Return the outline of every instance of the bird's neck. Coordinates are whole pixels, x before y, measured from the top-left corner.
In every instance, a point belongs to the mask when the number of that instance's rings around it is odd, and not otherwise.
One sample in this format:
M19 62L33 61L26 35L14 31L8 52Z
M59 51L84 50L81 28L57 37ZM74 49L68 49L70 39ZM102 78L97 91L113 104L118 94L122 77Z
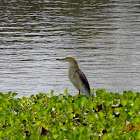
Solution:
M69 70L75 71L75 70L79 69L79 67L76 61L74 62L76 63L70 63L69 66Z
M73 63L74 62L70 62L69 65L68 72L68 76L71 82L72 80L73 82L73 80L75 73L79 68L77 62Z

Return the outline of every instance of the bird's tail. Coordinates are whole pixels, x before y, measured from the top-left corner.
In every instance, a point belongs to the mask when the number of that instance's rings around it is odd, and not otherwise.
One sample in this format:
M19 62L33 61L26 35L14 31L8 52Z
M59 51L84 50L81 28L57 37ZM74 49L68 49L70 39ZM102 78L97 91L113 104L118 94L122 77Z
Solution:
M89 94L88 92L87 97L91 97L92 95L91 91L89 91Z

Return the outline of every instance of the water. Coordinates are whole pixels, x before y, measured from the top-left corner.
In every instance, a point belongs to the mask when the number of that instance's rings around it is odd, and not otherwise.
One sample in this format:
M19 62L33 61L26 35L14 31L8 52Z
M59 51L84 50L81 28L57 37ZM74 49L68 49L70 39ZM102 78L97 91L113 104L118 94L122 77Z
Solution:
M0 2L0 91L5 93L9 91L17 92L19 93L18 97L22 97L24 96L28 97L32 94L38 94L39 92L48 93L53 90L56 95L63 93L66 88L68 88L68 92L73 95L77 94L78 92L69 81L67 74L68 63L56 61L56 58L62 58L70 54L74 56L78 62L80 67L87 77L91 88L97 89L104 88L109 92L122 92L126 90L140 91L140 4L139 0L104 0L100 1L98 0L74 1L44 0L22 1L12 0L8 1L4 0Z

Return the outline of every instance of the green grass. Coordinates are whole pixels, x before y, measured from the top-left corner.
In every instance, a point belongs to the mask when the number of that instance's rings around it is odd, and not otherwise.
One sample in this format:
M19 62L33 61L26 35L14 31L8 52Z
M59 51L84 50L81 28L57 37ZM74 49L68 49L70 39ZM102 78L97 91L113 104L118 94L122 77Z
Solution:
M57 96L53 95L53 91L51 92L51 96L45 93L41 93L36 96L32 95L28 98L24 97L21 99L13 97L18 94L10 92L7 94L0 93L0 140L4 139L7 140L20 140L24 139L41 140L56 140L88 140L92 139L99 140L97 139L106 140L139 140L140 138L140 93L135 93L131 91L126 91L122 94L116 93L108 93L103 89L96 91L96 97L93 96L89 98L83 95L77 96L79 95L73 96L69 95L66 89L65 94L61 94Z

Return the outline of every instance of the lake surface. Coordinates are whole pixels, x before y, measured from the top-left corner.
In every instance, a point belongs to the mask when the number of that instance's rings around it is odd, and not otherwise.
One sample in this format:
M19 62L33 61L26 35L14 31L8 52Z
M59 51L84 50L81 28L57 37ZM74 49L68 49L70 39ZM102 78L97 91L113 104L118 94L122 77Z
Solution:
M62 94L67 87L69 93L73 95L78 94L78 92L69 81L67 74L68 63L56 61L56 58L62 58L68 55L74 56L78 62L79 66L87 77L91 88L98 89L104 88L109 92L122 92L126 90L140 91L140 0L75 0L64 1L54 0L34 0L30 1L22 0L4 0L0 2L0 91L5 93L9 91L17 92L19 93L18 97L22 97L24 96L28 97L32 94L37 94L41 92L48 93L53 89L55 95Z

